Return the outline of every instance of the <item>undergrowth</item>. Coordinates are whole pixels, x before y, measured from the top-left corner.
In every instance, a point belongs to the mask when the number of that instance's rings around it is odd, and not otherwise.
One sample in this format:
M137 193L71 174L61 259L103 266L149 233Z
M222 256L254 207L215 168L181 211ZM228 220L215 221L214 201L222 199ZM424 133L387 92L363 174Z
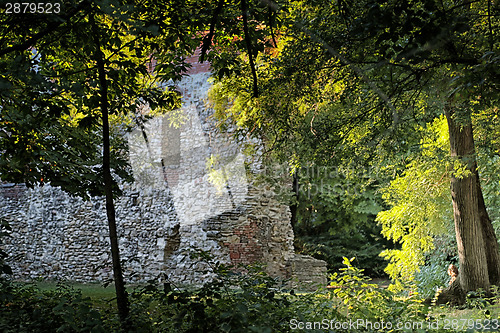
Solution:
M198 257L209 262L216 274L216 278L203 286L189 289L179 288L168 282L159 285L156 280L136 289L129 294L130 308L130 332L176 332L180 333L199 332L215 333L224 332L372 332L445 332L443 325L431 327L431 323L442 322L444 314L423 304L416 294L409 297L401 297L390 291L369 283L369 278L359 269L352 265L352 260L344 258L344 266L339 273L332 276L331 288L309 293L300 293L288 288L286 284L265 274L260 267L246 267L246 274L236 272L234 268L215 262L206 254L201 253ZM118 332L120 327L118 317L112 301L106 308L83 296L80 291L61 284L52 290L42 290L31 284L20 284L2 278L0 282L0 332ZM488 318L489 313L484 307L498 301L498 297L479 295L469 295L468 305L478 311L476 318Z

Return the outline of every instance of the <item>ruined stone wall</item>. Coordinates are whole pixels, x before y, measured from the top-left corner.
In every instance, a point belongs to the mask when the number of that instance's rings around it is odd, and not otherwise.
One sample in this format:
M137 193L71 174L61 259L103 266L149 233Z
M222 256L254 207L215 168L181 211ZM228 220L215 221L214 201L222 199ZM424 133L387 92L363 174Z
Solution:
M179 89L184 92L183 108L164 117L156 117L146 124L144 132L138 130L129 136L130 160L135 179L134 184L123 184L123 196L116 200L116 208L121 255L124 260L124 272L126 280L132 282L143 282L165 274L176 283L200 283L211 278L211 273L203 263L190 257L189 253L193 248L207 251L220 262L235 264L265 263L270 274L285 278L296 278L325 283L326 263L310 258L295 255L293 251L293 234L288 207L280 204L269 190L253 184L248 176L249 168L244 166L248 160L228 135L218 132L211 117L212 111L205 106L209 74L203 69L179 82ZM10 222L13 231L6 247L15 278L28 279L40 277L68 279L78 281L104 281L112 278L106 215L103 198L93 198L88 201L69 196L57 188L46 186L30 190L6 184L0 191L0 216Z
M7 243L6 251L10 254L9 263L13 269L15 278L30 279L41 277L82 281L105 281L112 278L112 273L104 198L93 198L88 201L69 196L58 188L44 186L31 190L26 190L18 196L0 198L1 210L1 217L6 219L12 227L11 237L5 239ZM168 229L168 221L175 219L175 213L171 206L163 204L168 198L165 192L128 191L126 195L116 202L120 246L125 260L126 274L131 282L152 278L161 272L162 253L158 244ZM132 272L140 272L141 276L132 276Z

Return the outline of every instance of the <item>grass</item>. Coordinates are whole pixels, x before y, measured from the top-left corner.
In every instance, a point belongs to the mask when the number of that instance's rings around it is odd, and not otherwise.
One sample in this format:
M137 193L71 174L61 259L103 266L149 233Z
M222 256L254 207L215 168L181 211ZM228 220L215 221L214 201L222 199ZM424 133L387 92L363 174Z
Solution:
M114 285L110 285L106 287L98 283L78 283L64 282L64 285L70 287L74 289L81 290L83 296L88 297L92 299L92 301L98 301L109 300L115 297L115 290ZM56 289L58 285L58 281L38 281L33 284L42 290L51 290Z
M440 322L440 327L448 329L453 329L453 325L459 328L455 331L478 332L484 331L491 332L500 332L500 305L495 304L486 306L480 309L476 308L471 308L463 309L445 306L438 306L434 308L432 313L436 321ZM488 328L481 330L468 328L469 324L472 327L477 327L478 322L483 325L488 325Z
M113 309L116 311L116 297L114 285L113 283L105 287L99 283L80 283L65 281L60 282L56 281L45 280L41 281L36 281L32 283L43 291L55 290L61 283L65 286L76 290L80 290L84 298L89 298L95 308L100 310ZM129 286L129 293L133 287Z

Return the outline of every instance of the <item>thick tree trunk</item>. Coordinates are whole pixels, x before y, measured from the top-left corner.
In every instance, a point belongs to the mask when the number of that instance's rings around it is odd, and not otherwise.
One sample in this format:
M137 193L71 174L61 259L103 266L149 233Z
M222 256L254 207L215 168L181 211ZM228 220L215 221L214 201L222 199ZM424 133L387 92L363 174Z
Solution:
M129 306L122 271L117 233L116 223L115 208L113 200L113 181L111 173L110 160L110 145L108 111L108 84L105 71L104 62L104 56L100 48L100 42L98 32L95 23L92 18L94 40L96 47L96 54L95 56L98 69L98 73L100 88L100 106L102 115L103 143L103 178L106 203L106 210L108 222L112 258L113 272L118 312L123 331L126 331L128 326L127 322L129 313Z
M482 228L484 244L486 255L490 284L500 286L500 256L499 247L494 229L488 214L486 208L481 188L480 185L479 176L477 173L478 184L477 182L479 197L478 195L479 214Z
M451 190L457 243L460 267L459 279L442 293L441 300L448 300L455 297L464 297L467 292L481 288L489 291L490 284L497 284L500 276L500 257L496 237L487 213L480 185L475 152L472 125L470 120L464 124L459 123L454 119L453 111L448 109L446 113L449 128L450 146L451 156L464 163L469 174L464 176L456 175L451 176ZM462 303L464 300L457 300L451 303Z

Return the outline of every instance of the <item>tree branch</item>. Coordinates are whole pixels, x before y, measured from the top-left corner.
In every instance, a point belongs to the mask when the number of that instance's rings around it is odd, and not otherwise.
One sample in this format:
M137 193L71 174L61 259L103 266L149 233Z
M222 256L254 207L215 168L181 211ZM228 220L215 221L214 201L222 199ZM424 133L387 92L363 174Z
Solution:
M251 71L253 79L253 96L256 97L258 96L258 92L257 79L256 71L253 57L251 41L248 26L248 10L246 0L241 0L241 8L243 16L243 27L247 49Z
M203 63L205 58L206 53L208 50L212 42L213 36L215 31L215 27L217 22L218 16L222 10L224 4L224 0L219 0L219 2L212 16L210 26L210 30L208 34L204 37L203 42L202 48L199 60L200 63Z
M487 12L488 18L489 36L490 50L493 51L494 42L493 41L493 32L491 20L491 2L490 0L486 0L488 1L488 5Z
M64 19L57 22L53 22L48 24L47 28L37 33L27 40L25 42L8 47L4 49L0 50L0 56L13 52L18 51L22 51L27 49L31 47L39 40L51 33L55 31L60 26L68 21L72 17L81 10L87 5L86 1L82 1L82 2L65 16L60 18Z

